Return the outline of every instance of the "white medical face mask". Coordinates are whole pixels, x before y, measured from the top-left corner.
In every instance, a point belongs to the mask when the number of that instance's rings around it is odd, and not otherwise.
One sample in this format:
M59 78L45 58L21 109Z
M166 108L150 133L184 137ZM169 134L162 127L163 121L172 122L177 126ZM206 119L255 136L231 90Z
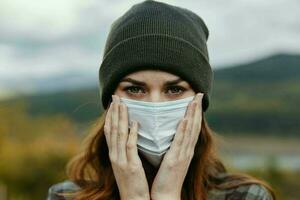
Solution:
M128 116L129 128L131 120L135 120L139 122L138 136L137 145L139 151L150 163L156 167L159 166L166 152L169 148L174 137L176 133L177 126L179 122L184 116L189 102L193 100L195 96L191 96L189 97L173 101L159 102L150 102L127 99L128 98L120 98L122 102L126 104L128 108Z

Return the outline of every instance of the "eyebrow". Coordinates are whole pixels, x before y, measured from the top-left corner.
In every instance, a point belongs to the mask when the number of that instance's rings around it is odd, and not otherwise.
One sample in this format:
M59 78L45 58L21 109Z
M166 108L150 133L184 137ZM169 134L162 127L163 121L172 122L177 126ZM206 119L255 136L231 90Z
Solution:
M144 86L146 86L146 83L141 81L135 80L131 78L125 78L120 81L122 82L129 82L133 83L137 85ZM178 78L178 79L170 81L166 81L164 85L168 85L167 86L176 84L183 81L181 78Z

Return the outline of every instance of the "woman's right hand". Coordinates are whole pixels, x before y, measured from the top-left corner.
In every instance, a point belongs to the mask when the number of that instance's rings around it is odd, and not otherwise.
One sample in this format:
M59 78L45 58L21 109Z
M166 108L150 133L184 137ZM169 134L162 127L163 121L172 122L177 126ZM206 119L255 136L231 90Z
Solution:
M130 133L128 135L128 115L127 106L123 103L122 103L117 95L113 95L113 102L111 103L106 115L105 123L104 128L104 132L109 150L109 156L112 166L113 171L118 187L121 199L124 200L131 199L129 200L140 199L150 199L149 189L148 184L143 166L141 161L138 155L137 145L137 140L138 122L134 120L130 129Z

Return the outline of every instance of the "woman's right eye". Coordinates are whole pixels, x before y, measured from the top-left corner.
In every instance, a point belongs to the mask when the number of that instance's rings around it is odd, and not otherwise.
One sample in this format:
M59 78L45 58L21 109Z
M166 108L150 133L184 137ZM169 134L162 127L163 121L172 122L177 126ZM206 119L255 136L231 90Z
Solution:
M130 93L140 93L137 91L141 90L144 91L143 88L142 88L138 86L128 86L123 89L123 90Z

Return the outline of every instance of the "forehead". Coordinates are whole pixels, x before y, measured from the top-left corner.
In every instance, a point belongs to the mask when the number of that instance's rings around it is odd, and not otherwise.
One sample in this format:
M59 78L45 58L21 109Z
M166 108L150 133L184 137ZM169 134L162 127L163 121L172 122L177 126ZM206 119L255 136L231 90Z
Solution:
M176 75L165 71L157 70L143 70L135 72L134 72L124 77L125 78L131 78L143 81L145 82L150 81L159 81L170 80L174 80L180 78L180 77Z

